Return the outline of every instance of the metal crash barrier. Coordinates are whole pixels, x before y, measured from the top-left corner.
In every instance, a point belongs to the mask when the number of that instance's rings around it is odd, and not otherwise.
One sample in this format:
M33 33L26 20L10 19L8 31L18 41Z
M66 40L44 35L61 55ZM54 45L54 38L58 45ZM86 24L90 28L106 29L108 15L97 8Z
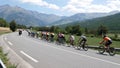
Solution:
M91 45L87 47L90 48L99 49L99 47L98 46L94 46ZM120 48L115 48L116 51L120 51Z
M3 63L1 59L0 60L0 68L6 68L6 67Z

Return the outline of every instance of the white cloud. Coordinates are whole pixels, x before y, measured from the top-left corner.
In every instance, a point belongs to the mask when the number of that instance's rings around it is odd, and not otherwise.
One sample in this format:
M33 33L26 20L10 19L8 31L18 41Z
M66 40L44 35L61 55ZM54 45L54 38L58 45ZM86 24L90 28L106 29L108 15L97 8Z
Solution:
M81 6L82 7L90 5L93 0L69 0L71 1L67 3L73 5L77 6Z
M94 0L68 0L68 3L63 7L56 6L58 5L56 4L57 5L50 3L46 2L48 1L42 0L18 0L21 1L23 3L28 3L41 6L43 7L52 8L50 9L55 9L61 12L61 11L64 12L70 12L71 14L76 13L84 13L99 12L108 12L116 10L119 10L120 12L120 0L102 0L106 2L104 4L100 3L102 4L98 3L100 4L95 4ZM54 0L56 1L58 0Z
M98 4L93 4L93 1L95 0L70 0L67 5L62 8L64 12L65 11L72 12L72 13L76 13L81 12L81 13L88 12L108 12L116 10L120 10L120 0L106 0L106 4L102 4L96 5Z
M86 10L93 0L70 0L67 5L63 7L64 12L65 11L68 10L68 12L76 13L80 12L84 13L82 12L86 12Z
M107 6L113 10L120 10L120 0L108 0L107 3L108 3Z
M112 10L108 7L103 5L91 5L90 7L89 5L86 11L87 12L108 12Z
M77 7L72 5L68 5L64 7L63 6L63 11L67 11L65 10L69 11L67 12L78 13L79 11L84 12L86 11L82 8L77 9L79 8L75 8Z
M31 3L32 4L41 6L49 8L58 10L59 8L57 5L48 3L46 1L40 0L19 0L23 3Z

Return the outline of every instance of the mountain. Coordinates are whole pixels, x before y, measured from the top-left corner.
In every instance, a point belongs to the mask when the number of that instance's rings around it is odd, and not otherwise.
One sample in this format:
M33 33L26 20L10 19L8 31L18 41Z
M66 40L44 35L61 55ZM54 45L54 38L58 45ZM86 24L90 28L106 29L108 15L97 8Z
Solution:
M16 6L15 7L8 5L2 5L4 6L0 6L0 18L3 18L9 22L13 20L14 20L19 24L21 24L29 26L46 26L46 25L61 19L61 17L56 15L51 14L47 14L39 13L35 11L26 10L20 7Z
M90 19L102 17L116 14L117 13L119 13L119 11L113 11L109 13L80 13L73 15L69 17L63 18L62 19L57 21L51 24L54 25L60 25L70 23L76 21L84 21Z
M64 26L73 25L80 25L82 27L87 27L89 29L95 29L99 27L101 25L102 25L106 26L109 30L120 31L120 13L118 13L116 14L107 16L98 18L95 18L90 20L82 21L83 22L80 21L72 22L68 24L64 24ZM61 26L63 26L62 24Z
M66 24L72 22L79 21L79 22L95 18L102 17L110 15L114 15L114 14L118 13L118 11L114 11L109 13L80 13L70 16L66 17L68 16L58 16L53 14L49 14L39 13L35 11L26 10L26 9L16 6L4 5L2 6L0 6L0 18L4 18L4 19L8 21L6 22L12 22L10 21L15 20L18 24L22 24L28 26L46 26L59 25Z
M81 25L88 27L89 28L96 28L101 25L103 25L107 27L108 29L112 30L116 30L120 31L120 13L118 13L116 14L104 17L94 19L86 21L86 22L81 23ZM85 24L86 24L87 25L85 25Z

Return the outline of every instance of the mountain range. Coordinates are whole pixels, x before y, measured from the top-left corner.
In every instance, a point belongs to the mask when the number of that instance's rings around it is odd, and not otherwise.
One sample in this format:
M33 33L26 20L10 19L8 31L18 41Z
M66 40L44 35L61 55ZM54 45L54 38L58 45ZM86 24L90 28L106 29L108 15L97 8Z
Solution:
M0 18L3 18L9 22L13 20L15 20L18 24L22 24L28 26L47 26L58 25L65 24L77 21L81 22L82 21L88 20L96 18L103 17L116 14L117 12L118 14L118 11L114 11L109 13L78 13L74 15L70 16L60 16L52 14L39 13L39 12L28 10L25 9L17 6L3 5L1 6L0 7Z
M53 25L60 25L69 23L77 21L83 21L96 18L103 17L116 14L117 13L119 12L117 11L112 11L114 12L106 13L78 13L69 17L63 18L59 20L54 22L54 23L51 24Z
M58 26L64 27L68 26L69 25L69 26L74 25L80 25L81 27L88 28L90 31L90 29L95 30L100 26L102 25L106 27L108 30L112 31L116 32L114 31L120 32L120 13L116 13L116 14L103 17L96 18L88 20L83 21L79 21L68 23L68 24L60 25Z
M33 11L27 10L17 6L11 7L13 6L7 5L2 5L4 6L0 6L0 17L3 18L9 22L13 20L14 20L19 24L21 24L29 26L44 26L48 24L56 21L61 19L61 17L56 15L51 14L47 14L39 13L35 11Z

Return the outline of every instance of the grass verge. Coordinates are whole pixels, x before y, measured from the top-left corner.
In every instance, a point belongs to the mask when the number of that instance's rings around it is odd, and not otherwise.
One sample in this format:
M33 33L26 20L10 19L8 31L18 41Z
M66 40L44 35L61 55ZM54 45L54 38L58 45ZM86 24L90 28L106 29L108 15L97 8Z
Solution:
M0 30L0 35L8 33L12 32L10 31L6 31Z
M0 48L0 57L3 62L7 68L17 68L17 65L13 64L10 63L8 58L7 57L8 53L4 54L1 46Z

